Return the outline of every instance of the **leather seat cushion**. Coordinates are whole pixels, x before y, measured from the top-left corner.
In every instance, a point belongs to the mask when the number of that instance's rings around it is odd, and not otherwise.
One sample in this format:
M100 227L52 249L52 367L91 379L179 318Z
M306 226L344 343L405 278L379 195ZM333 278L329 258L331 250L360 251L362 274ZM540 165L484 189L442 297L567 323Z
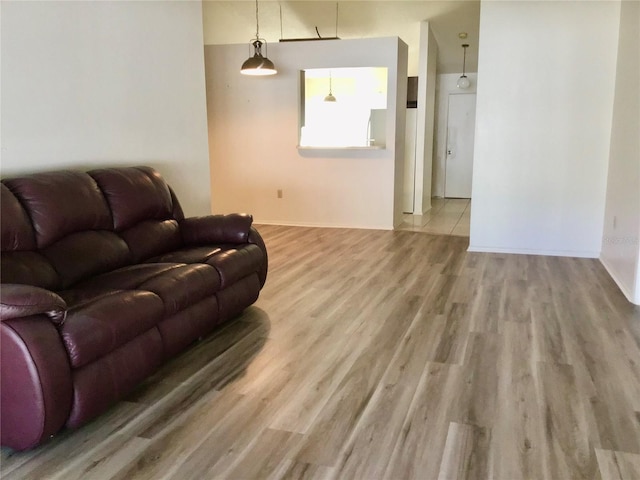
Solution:
M109 353L158 324L164 316L164 305L159 296L150 291L114 291L108 292L70 308L65 321L60 330L64 346L67 350L72 367L79 368Z
M145 332L101 358L81 368L72 370L73 392L72 407L66 425L71 428L76 428L104 411L111 405L129 393L146 378L150 376L160 365L162 361L162 343L159 332L155 327Z
M72 290L60 293L63 299L72 304L88 300L96 296L112 290L136 290L153 292L161 298L164 304L166 316L171 315L209 296L213 295L219 290L221 285L220 278L216 270L207 264L197 264L189 265L174 263L160 263L158 264L143 264L126 267L101 275L76 285Z
M239 280L259 271L264 261L263 253L256 244L236 245L221 245L190 247L179 249L147 260L147 262L177 262L190 264L205 263L214 267L220 276L222 290Z
M220 278L216 270L205 264L194 264L192 265L183 265L165 274L159 275L141 284L138 288L154 292L163 299L165 310L165 316L170 316L190 306L199 302L206 297L210 297L220 290Z
M178 263L159 263L157 264L137 264L116 269L104 274L93 277L85 281L77 283L72 290L83 291L89 291L93 290L97 291L138 289L141 284L159 275L167 274L185 264Z
M147 263L169 262L190 264L195 263L204 263L211 257L221 252L224 247L216 246L206 246L202 247L184 248L166 253L147 260Z

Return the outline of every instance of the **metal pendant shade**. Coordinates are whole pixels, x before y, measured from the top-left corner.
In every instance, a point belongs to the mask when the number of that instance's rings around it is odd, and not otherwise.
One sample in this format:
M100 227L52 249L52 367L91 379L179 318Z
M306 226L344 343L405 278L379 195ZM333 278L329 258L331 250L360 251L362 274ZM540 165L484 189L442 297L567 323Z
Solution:
M324 98L324 102L337 102L336 98L332 93L332 74L330 70L329 75L329 94Z
M251 56L242 64L241 73L245 75L258 76L275 75L277 71L272 61L265 56L262 55L262 45L267 46L267 42L259 37L258 6L258 0L256 0L256 36L249 44L253 46L253 56Z
M324 99L325 102L336 102L337 100L335 96L331 93L329 93Z
M263 44L261 40L257 39L252 42L254 49L254 55L250 57L242 64L241 73L245 75L260 76L272 75L278 73L272 61L262 55L261 49Z

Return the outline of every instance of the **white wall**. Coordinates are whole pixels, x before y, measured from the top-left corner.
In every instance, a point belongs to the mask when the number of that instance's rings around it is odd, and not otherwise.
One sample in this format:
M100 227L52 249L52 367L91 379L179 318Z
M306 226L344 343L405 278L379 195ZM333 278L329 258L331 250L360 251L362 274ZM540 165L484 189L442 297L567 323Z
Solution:
M607 269L630 301L640 305L640 134L640 58L638 54L640 47L640 3L624 1L621 6L616 80L606 202L601 260Z
M637 305L640 305L640 261L638 261L637 264L635 282L635 295L632 300L631 298L630 300Z
M388 131L388 136L391 135L395 139L394 154L394 176L393 187L394 191L393 218L392 228L399 226L403 221L403 199L405 155L405 143L407 91L408 85L407 77L409 56L408 51L408 46L402 40L398 38L396 44L396 54L397 60L394 69L395 86L394 87L395 98L393 103L393 107L395 114L395 120L394 124ZM388 88L392 88L391 81Z
M375 39L274 43L268 45L268 56L275 64L279 74L271 77L246 77L239 73L240 66L249 54L248 45L206 45L205 50L211 172L212 207L215 212L244 211L253 214L256 222L265 223L390 229L401 221L406 84L407 46L396 37ZM381 150L297 150L300 70L305 68L354 67L361 66L388 67L387 149ZM277 198L278 189L283 190L283 198Z
M620 4L616 2L554 2L484 1L481 7L475 148L471 221L470 250L592 257L599 257L601 250L610 134L612 117Z
M1 126L2 145L1 174L6 177L40 170L66 168L90 169L103 166L147 164L158 168L176 191L187 214L207 214L210 210L210 196L203 51L202 12L200 2L128 1L45 1L41 2L1 2L2 85Z
M417 119L416 155L414 197L414 214L422 214L431 209L431 196L434 130L436 78L438 46L428 21L423 21L420 25L420 39L419 72Z
M435 139L433 149L433 169L432 192L432 197L443 197L445 188L445 177L448 113L448 102L450 94L472 93L476 93L477 79L477 73L465 73L470 80L471 84L468 89L462 90L457 87L457 82L462 72L454 74L443 74L437 75L436 92L435 121Z

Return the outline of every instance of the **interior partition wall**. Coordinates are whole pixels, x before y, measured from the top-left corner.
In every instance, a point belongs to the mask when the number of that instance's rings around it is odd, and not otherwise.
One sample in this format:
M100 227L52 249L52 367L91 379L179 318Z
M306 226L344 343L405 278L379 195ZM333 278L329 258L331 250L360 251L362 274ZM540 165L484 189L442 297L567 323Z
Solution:
M205 57L211 174L212 208L217 212L245 211L253 214L256 222L273 224L392 229L402 221L402 193L407 65L407 46L397 37L372 39L311 41L268 43L268 55L278 70L278 74L270 77L247 77L240 74L240 66L248 54L247 45L205 45ZM302 70L371 66L387 68L388 94L387 103L385 148L330 149L299 148L300 81Z

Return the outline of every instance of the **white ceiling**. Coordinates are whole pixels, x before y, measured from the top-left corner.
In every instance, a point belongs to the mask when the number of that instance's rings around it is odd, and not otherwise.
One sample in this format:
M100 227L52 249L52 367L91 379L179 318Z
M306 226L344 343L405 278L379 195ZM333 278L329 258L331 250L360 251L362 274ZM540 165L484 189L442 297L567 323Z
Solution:
M270 42L277 42L280 38L316 38L316 26L322 37L336 36L336 3L338 3L338 21L337 36L344 39L375 37L398 36L409 45L409 75L417 75L420 21L429 21L438 45L438 73L459 73L462 69L463 43L468 43L466 72L477 72L480 1L437 0L433 1L388 0L384 1L362 0L305 0L289 1L259 0L259 14L260 36ZM255 0L237 0L229 1L203 0L204 43L212 44L248 43L255 35ZM468 38L462 41L458 36L459 32L468 32ZM282 11L282 37L281 33L280 10Z

